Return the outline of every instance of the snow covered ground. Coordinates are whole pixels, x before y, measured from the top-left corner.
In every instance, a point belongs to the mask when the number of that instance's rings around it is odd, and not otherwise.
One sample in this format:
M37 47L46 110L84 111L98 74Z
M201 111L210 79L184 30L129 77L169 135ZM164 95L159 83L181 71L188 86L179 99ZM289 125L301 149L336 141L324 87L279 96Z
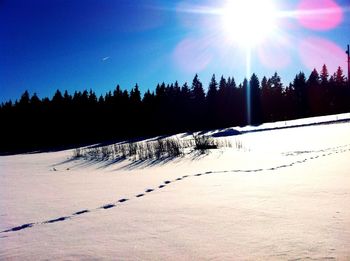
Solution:
M273 130L246 133L224 138L242 144L242 148L224 148L212 151L207 155L188 155L168 161L145 162L119 161L89 161L82 159L71 159L72 151L20 155L0 157L0 259L21 260L73 259L140 260L292 260L323 259L350 260L350 122L282 129L286 125L305 125L316 122L329 122L327 118L313 118L293 122L273 123L259 127L246 127L244 131L264 128ZM339 119L350 119L349 114L328 117Z

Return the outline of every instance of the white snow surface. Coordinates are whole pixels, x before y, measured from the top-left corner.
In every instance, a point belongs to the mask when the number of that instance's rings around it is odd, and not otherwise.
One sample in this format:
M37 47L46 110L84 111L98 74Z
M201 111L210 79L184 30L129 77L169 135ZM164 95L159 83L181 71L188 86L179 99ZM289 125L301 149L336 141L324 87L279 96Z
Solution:
M331 124L253 132L224 138L242 143L242 148L222 148L200 156L192 154L169 161L149 162L134 162L127 160L116 162L72 159L72 150L56 152L5 156L0 157L0 260L290 260L325 259L350 260L350 121ZM306 125L311 121L328 122L327 117L280 123L270 123L267 129L295 124ZM350 119L349 113L328 117L340 119Z

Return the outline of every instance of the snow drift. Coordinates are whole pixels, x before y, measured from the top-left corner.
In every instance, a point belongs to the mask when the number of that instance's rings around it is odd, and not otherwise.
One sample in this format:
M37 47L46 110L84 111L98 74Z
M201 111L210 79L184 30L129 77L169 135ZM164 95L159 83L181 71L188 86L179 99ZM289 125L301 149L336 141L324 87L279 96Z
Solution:
M73 150L58 152L9 156L0 157L0 259L23 260L67 259L148 260L186 260L195 259L240 260L329 259L350 260L350 171L348 162L350 157L350 130L349 115L330 116L342 122L324 125L310 124L320 122L330 122L327 118L299 120L295 123L289 122L270 124L266 127L248 127L236 130L244 134L223 137L243 145L238 147L217 149L203 155L191 154L161 162L124 160L118 161L72 159ZM295 128L281 128L287 125L291 127L297 124L302 126ZM265 131L250 131L267 127ZM215 134L223 130L209 132Z

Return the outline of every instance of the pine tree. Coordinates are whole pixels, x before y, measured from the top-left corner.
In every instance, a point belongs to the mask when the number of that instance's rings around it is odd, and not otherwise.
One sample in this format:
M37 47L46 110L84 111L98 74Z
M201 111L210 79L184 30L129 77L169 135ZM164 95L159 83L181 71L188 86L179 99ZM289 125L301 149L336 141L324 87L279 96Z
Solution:
M40 106L41 102L41 101L37 95L38 94L34 93L30 100L30 103L32 107L37 108Z
M337 69L337 70L334 76L335 80L335 82L338 84L336 85L343 86L346 84L346 80L344 75L343 72L342 68L339 66Z
M299 72L301 73L297 74L293 82L293 86L296 99L296 103L298 115L296 116L301 117L305 117L309 115L308 100L308 98L306 80L305 74L303 72Z
M30 96L28 91L26 90L22 95L19 102L19 106L24 107L29 105L30 100Z
M130 95L130 100L131 104L135 106L139 106L141 102L141 93L140 93L138 85L136 84L134 88L131 90Z
M89 92L89 96L88 100L89 98L89 103L93 106L95 106L97 103L97 97L95 93L96 92L91 91L93 90L91 88Z
M205 94L202 83L201 82L199 79L197 74L196 74L193 80L192 85L192 91L191 89L192 94L192 98L196 104L201 105L204 103L205 98Z
M190 109L192 121L191 123L192 127L193 128L197 130L201 128L206 124L204 124L205 110L204 112L205 106L205 94L202 83L199 79L197 74L196 74L192 82L191 95L191 100Z
M258 78L255 73L254 75L253 73L249 82L250 92L248 92L247 96L250 97L251 102L250 103L250 108L251 120L250 124L257 125L262 123L261 110L261 103L260 96L261 98L260 89L260 83Z
M318 87L320 84L320 77L316 69L313 69L313 70L310 75L307 81L307 82L309 86L313 86Z
M310 111L311 115L320 115L322 112L323 96L324 88L319 88L321 85L321 80L319 74L315 68L311 73L307 81L308 98L309 102Z
M215 78L215 74L214 73L209 84L208 90L206 98L207 108L207 112L209 120L209 121L212 125L212 127L216 127L218 119L217 120L218 108L218 90L217 88L218 84Z
M329 73L328 72L327 66L324 64L322 68L320 77L321 79L321 84L322 86L326 86L328 82Z
M227 91L227 84L226 79L222 76L221 76L219 84L219 91L220 99L222 99L225 95L226 97Z
M63 101L63 97L61 92L59 92L61 91L57 89L52 99L52 102L55 104L60 105Z
M218 88L217 90L218 84L215 78L215 74L214 73L209 84L207 96L207 99L209 103L213 103L216 100L217 96Z

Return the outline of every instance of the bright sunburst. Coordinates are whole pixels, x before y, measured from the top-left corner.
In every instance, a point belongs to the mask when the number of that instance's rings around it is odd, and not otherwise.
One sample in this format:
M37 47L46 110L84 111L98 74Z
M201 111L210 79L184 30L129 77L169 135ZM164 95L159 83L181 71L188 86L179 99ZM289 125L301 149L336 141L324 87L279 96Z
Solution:
M228 0L225 6L223 7L221 16L224 33L228 40L239 44L245 47L252 47L262 42L272 35L276 26L276 22L277 10L272 0Z

